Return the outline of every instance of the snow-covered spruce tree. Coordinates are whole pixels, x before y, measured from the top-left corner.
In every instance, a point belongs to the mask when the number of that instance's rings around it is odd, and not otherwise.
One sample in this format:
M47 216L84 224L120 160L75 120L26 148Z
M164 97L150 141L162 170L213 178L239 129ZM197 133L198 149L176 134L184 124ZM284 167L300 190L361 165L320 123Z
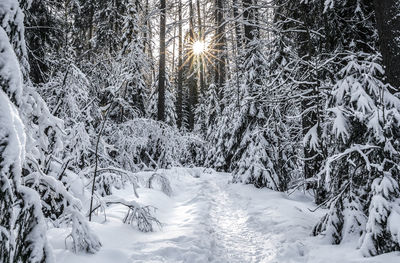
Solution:
M197 134L191 133L183 133L181 139L184 146L185 146L182 153L179 163L183 165L191 167L194 166L204 166L204 163L206 158L206 154L207 154L205 145L206 143L204 139L204 138Z
M233 181L238 182L251 183L258 187L266 187L276 190L283 190L282 180L278 177L273 163L271 153L268 149L272 149L270 132L265 129L269 122L269 107L264 103L262 94L266 92L268 71L268 64L262 50L262 42L259 31L256 25L258 20L258 12L257 8L249 8L244 16L248 22L245 26L245 51L243 53L240 84L243 101L239 111L236 115L231 114L229 118L235 117L233 128L229 137L228 142L219 145L223 153L217 155L233 173ZM233 112L238 109L234 106L231 110ZM250 0L248 4L254 3Z
M236 124L234 120L238 120L239 110L239 105L230 102L237 100L237 96L241 96L243 99L243 89L240 90L240 94L237 93L237 84L236 80L228 80L222 92L223 96L219 99L218 91L215 84L211 84L207 92L208 99L207 104L207 115L205 120L207 127L205 138L207 143L207 152L205 158L205 165L221 171L230 171L230 160L231 156L230 151L232 146L231 144L233 141L231 139L235 130L234 128ZM221 105L226 105L222 110Z
M314 191L315 201L318 205L327 200L327 192L323 185L323 180L318 183L315 177L321 169L323 162L327 156L329 146L336 144L332 141L327 141L324 120L326 113L324 106L333 81L335 83L336 73L341 67L340 54L347 51L353 43L357 43L358 48L362 49L363 44L353 39L374 34L370 29L371 23L370 19L362 20L371 13L370 4L366 5L361 1L356 3L352 1L335 1L334 8L330 8L332 1L284 1L276 0L275 2L278 7L275 11L274 26L277 32L274 37L276 44L272 45L276 47L282 46L276 55L285 54L283 58L289 66L281 67L276 73L284 76L279 87L295 91L290 93L289 100L298 109L292 113L300 115L301 119L295 126L301 125L301 134L303 138L299 140L298 136L292 141L303 141L303 151L304 181L306 188ZM343 23L346 19L353 23ZM358 23L354 22L361 20L365 21ZM292 130L291 134L296 131Z
M207 163L206 166L211 166L216 168L217 165L214 165L215 156L216 152L219 146L213 143L218 141L217 137L214 133L220 129L215 127L221 127L216 125L216 120L217 116L220 116L220 110L218 97L216 93L216 89L214 84L211 84L208 88L206 92L200 96L198 107L196 108L195 115L196 120L195 127L193 133L196 134L207 141L208 140L207 146L208 150L205 152L197 152L196 157L198 163L201 164Z
M239 72L240 77L239 81L234 77L226 83L224 90L223 112L215 116L210 116L209 130L206 137L209 142L209 149L207 154L206 165L221 170L234 171L234 181L240 181L254 184L260 187L269 187L275 189L286 189L290 178L299 167L295 157L299 149L299 138L294 138L293 134L298 134L299 127L295 125L295 121L288 121L285 116L289 114L295 114L297 103L292 103L288 106L284 105L292 96L287 95L294 91L295 85L287 84L289 79L294 77L290 72L297 66L289 59L285 58L287 51L284 46L267 51L262 48L266 44L270 45L269 39L262 32L258 32L256 22L252 21L246 24L246 39L243 52L238 53L240 63ZM255 19L257 8L253 8L256 2L246 1L252 8L246 8L249 12L245 13L245 19ZM258 21L265 18L259 16ZM277 37L276 44L281 39ZM211 110L219 109L215 107Z
M101 95L102 99L101 104L108 105L114 104L109 115L111 121L115 124L131 120L138 117L144 117L147 112L146 106L147 96L146 87L142 70L148 68L147 59L144 54L140 49L140 44L136 48L134 44L131 50L127 53L121 53L119 57L114 62L113 60L109 67L110 73L107 78L108 86L106 86L103 94Z
M193 131L195 123L195 111L199 101L198 102L199 97L197 75L195 58L193 55L191 48L191 42L194 38L193 25L193 16L190 20L190 28L185 37L185 43L184 60L185 62L182 67L183 75L183 100L182 104L183 110L182 115L182 126L183 130Z
M200 95L198 106L196 107L195 114L195 124L194 133L200 134L204 137L206 137L209 129L213 127L216 117L220 115L220 111L218 95L216 93L216 88L214 84L211 84L208 88L205 93Z
M337 244L346 241L351 238L359 238L362 233L361 248L364 255L375 255L400 249L398 228L393 220L400 218L399 193L398 183L395 179L399 173L399 143L398 139L400 115L400 100L389 92L387 86L379 79L383 72L380 55L375 51L370 54L362 52L350 53L342 60L347 62L339 73L341 77L333 87L332 98L328 106L333 115L328 124L333 131L338 143L327 160L321 173L324 177L326 188L333 189L329 203L330 210L314 230L314 235L323 232L330 241Z
M21 184L22 166L25 156L25 136L24 127L15 104L20 104L22 100L22 77L18 61L11 45L10 40L5 30L0 27L0 128L0 223L1 228L0 233L0 261L5 263L12 262L53 262L52 252L47 242L45 221L42 213L40 200L37 193ZM16 13L21 11L16 1L8 1L0 5L0 20L4 26L8 23L7 19L13 18Z
M233 167L234 182L241 182L254 184L257 187L265 187L276 190L282 190L281 178L277 176L269 150L272 148L271 142L270 131L264 128L268 126L268 108L261 100L262 93L266 91L266 77L268 73L267 62L261 52L259 39L255 38L248 44L246 57L244 60L242 86L244 97L244 105L240 108L240 112L235 126L233 135L230 140L231 150L233 154L231 161L231 168Z
M227 105L221 115L217 117L214 123L214 126L219 128L214 129L213 126L209 126L207 136L206 138L208 146L208 149L205 163L207 167L212 167L217 170L222 171L229 171L230 167L227 157L231 148L231 144L230 138L232 138L235 124L232 120L237 119L237 112L233 109Z
M363 89L369 84L362 80L358 82L364 70L368 73L377 74L376 69L372 69L372 72L368 72L367 64L359 65L353 68L355 58L347 57L348 68L344 68L339 74L343 74L343 80L341 80L334 86L332 98L328 103L327 108L334 117L327 120L326 126L324 129L328 135L332 129L335 133L330 139L327 134L326 140L331 145L330 154L324 165L325 172L320 173L320 180L319 184L323 185L327 190L331 190L330 194L330 198L328 203L330 210L324 217L314 230L314 235L324 231L328 240L334 244L338 244L353 238L359 238L365 226L365 216L363 210L363 205L360 200L364 190L359 188L357 184L366 185L368 181L364 175L369 173L362 168L365 164L362 158L366 151L371 151L368 145L369 141L365 141L358 135L367 131L359 120L364 118L364 113L361 104L354 108L352 104L358 103L358 99L362 103L364 99L371 100ZM353 92L358 95L352 95ZM350 76L345 75L347 72Z
M217 63L213 66L215 70L211 76L213 80L206 93L206 116L203 121L206 126L206 132L205 136L207 143L207 152L205 161L205 165L220 171L232 171L236 163L232 163L232 157L236 150L234 143L234 133L237 129L236 125L241 115L239 101L243 104L244 92L243 85L240 85L239 75L245 72L241 69L235 68L236 72L230 79L226 80L226 76L221 76L222 72L219 72L219 67L226 67L221 63ZM219 57L225 57L227 51L222 46L225 40L221 39L215 43L216 49ZM242 49L232 53L236 61L240 61L244 58ZM219 10L214 14L219 16L217 23L222 23L224 13ZM220 34L226 34L223 28L218 28L222 25L216 25ZM242 39L242 34L235 37ZM219 2L214 4L224 4ZM247 20L249 13L247 11ZM236 19L235 23L239 23ZM242 27L241 23L238 27ZM238 42L242 42L240 39Z
M283 190L293 186L297 187L300 182L304 184L304 173L301 171L303 167L300 157L302 154L302 143L301 106L299 99L298 81L292 81L297 78L299 67L299 59L296 52L295 45L295 41L285 32L291 30L292 26L290 19L286 21L285 6L279 0L274 3L278 8L275 9L274 16L274 22L270 25L274 35L266 39L268 47L266 54L268 65L268 75L266 78L266 92L262 93L262 102L267 106L268 112L268 124L264 128L270 139L269 153L276 172L282 182Z
M388 149L397 144L394 136L387 135L397 129L394 123L387 125L397 114L396 98L389 93L386 86L381 81L382 74L381 63L376 47L376 34L373 17L373 4L369 1L360 1L356 3L349 1L325 1L319 5L326 19L324 30L324 35L322 49L317 51L325 54L319 58L319 63L324 65L321 77L326 79L324 85L333 87L333 91L328 90L330 95L327 104L326 121L319 124L322 135L311 136L310 141L320 142L312 137L322 138L325 144L327 158L322 166L322 170L318 175L318 184L326 189L328 196L327 203L330 210L315 227L313 233L318 234L323 233L330 242L337 244L359 238L365 231L367 217L371 215L371 202L370 188L374 178L380 178L389 171L397 175L397 167L392 162L398 158L394 152L388 153ZM381 231L385 231L385 218L379 221ZM376 248L370 244L363 240L363 247ZM341 37L337 38L337 32L341 32ZM383 253L379 250L370 254ZM346 24L342 21L353 21Z

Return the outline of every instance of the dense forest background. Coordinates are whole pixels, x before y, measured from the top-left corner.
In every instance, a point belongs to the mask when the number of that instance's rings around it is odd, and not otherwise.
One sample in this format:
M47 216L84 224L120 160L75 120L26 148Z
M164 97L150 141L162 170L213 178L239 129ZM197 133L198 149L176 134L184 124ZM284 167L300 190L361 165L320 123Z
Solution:
M71 227L72 251L94 253L100 249L101 243L88 225L93 213L112 203L123 203L129 210L126 222L138 225L142 231L151 231L153 224L159 223L148 207L109 198L113 189L125 184L139 185L135 172L177 166L202 166L233 173L232 181L280 191L299 189L313 193L316 204L328 210L311 234L323 235L334 245L356 237L360 239L359 248L366 257L400 250L400 190L399 186L400 136L399 64L400 60L400 1L396 0L170 0L0 0L0 262L51 262L52 255L46 237L47 227ZM168 178L154 178L168 187ZM77 177L84 183L76 184Z

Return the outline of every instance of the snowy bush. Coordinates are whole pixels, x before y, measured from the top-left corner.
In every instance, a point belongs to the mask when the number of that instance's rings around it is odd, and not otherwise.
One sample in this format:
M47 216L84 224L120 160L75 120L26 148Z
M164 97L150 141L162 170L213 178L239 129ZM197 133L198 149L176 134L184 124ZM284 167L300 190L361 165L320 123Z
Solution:
M132 171L136 171L147 168L157 169L160 168L166 168L174 166L193 164L197 161L196 158L202 151L202 141L194 136L184 136L175 128L154 120L144 119L135 119L121 124L115 129L107 131L109 140L108 138L107 144L113 146L109 153L123 168Z
M160 221L153 215L155 208L148 206L142 206L135 201L128 201L124 199L112 196L108 196L100 200L100 202L94 210L101 208L102 211L108 206L117 204L122 205L128 208L128 210L123 219L123 223L132 225L136 225L139 231L144 232L151 232L155 231L155 226L160 228L162 225Z
M36 173L32 173L24 178L26 180L26 184L37 191L41 195L43 206L43 212L48 220L51 222L54 227L71 227L71 232L69 236L72 238L73 244L72 250L75 252L82 252L95 253L100 249L101 244L96 234L90 230L87 220L83 215L83 206L80 200L73 196L72 192L69 192L63 182L50 175L46 175L40 170Z
M138 182L139 180L136 174L116 167L109 166L105 168L100 168L96 171L97 174L94 186L97 193L102 196L112 195L113 188L120 189L124 188L126 185L130 185L134 187L135 190L138 186ZM93 171L88 172L89 178L92 178Z

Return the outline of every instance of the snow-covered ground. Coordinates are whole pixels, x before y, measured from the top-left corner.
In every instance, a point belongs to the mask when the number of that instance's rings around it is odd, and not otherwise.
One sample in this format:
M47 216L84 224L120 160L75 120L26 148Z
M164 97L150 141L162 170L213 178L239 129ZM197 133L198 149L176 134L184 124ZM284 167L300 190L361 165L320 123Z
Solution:
M323 211L309 212L314 206L308 197L299 192L289 195L264 189L256 189L251 185L228 184L231 175L209 171L204 173L202 168L175 168L163 171L171 181L173 192L171 198L160 191L153 189L139 188L140 199L137 199L131 189L119 190L115 194L128 200L137 200L143 204L152 205L158 208L156 215L164 225L162 229L151 233L141 233L131 226L121 223L127 208L116 204L108 208L106 222L103 215L99 215L91 225L94 231L98 234L103 245L101 251L94 255L77 255L65 249L65 238L69 231L60 229L49 230L49 239L54 248L57 262L64 263L116 263L149 262L241 262L319 262L323 263L336 262L344 263L349 262L400 262L400 253L394 253L372 258L363 258L352 243L338 246L334 246L324 243L320 237L311 237L310 233L313 226L322 215ZM149 177L150 173L141 173L141 177Z

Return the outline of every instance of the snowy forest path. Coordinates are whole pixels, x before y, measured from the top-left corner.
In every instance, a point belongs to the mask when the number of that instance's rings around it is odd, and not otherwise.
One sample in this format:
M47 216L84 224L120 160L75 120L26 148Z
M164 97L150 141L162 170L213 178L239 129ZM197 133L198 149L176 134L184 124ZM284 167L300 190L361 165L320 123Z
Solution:
M113 262L124 263L265 263L339 262L344 261L331 261L325 252L333 248L329 246L319 247L318 251L311 247L308 241L312 227L321 215L312 213L307 209L315 206L301 193L295 193L289 197L285 194L266 189L258 189L251 185L229 184L231 175L227 173L220 173L202 168L174 168L158 171L170 179L173 192L170 197L158 189L138 188L140 198L136 198L133 190L128 188L115 191L114 195L127 200L135 200L143 204L157 207L157 217L163 224L163 228L151 233L141 233L135 227L121 223L127 211L125 206L118 205L107 207L107 221L100 214L91 225L104 247L96 254L89 257L84 255L74 254L65 248L64 244L68 231L57 229L50 231L50 238L55 248L58 263L109 263ZM137 175L145 180L151 176L154 172L142 172ZM320 248L326 248L322 251L327 257L319 252Z
M140 262L225 263L243 263L308 262L306 258L307 250L301 239L309 235L313 223L305 218L306 205L302 202L297 202L287 198L285 194L265 189L257 189L250 185L234 184L229 184L231 175L227 173L218 173L200 168L189 169L181 168L164 171L171 179L174 190L173 203L165 217L160 219L165 223L162 231L163 235L153 241L147 240L146 245L149 249L140 246L134 247L137 252L131 259L142 258L131 262ZM147 251L144 258L143 251Z
M276 256L277 248L276 244L267 236L254 227L256 224L253 217L247 212L250 204L248 199L240 196L227 189L231 189L226 186L226 180L210 180L207 186L209 191L211 204L210 215L210 226L213 231L213 235L215 242L214 253L216 262L270 262Z

